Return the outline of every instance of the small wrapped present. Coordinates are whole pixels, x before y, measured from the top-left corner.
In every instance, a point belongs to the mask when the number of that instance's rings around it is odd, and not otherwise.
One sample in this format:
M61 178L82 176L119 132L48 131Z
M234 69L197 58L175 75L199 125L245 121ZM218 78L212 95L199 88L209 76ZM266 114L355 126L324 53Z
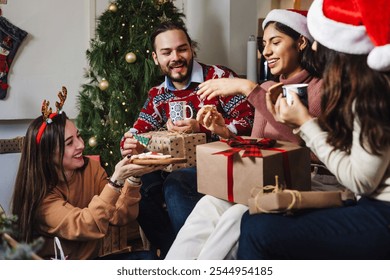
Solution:
M232 202L248 205L248 201L252 188L273 184L275 175L278 175L285 188L301 190L310 190L311 186L310 165L310 153L308 148L299 146L292 143L267 139L253 139L242 137L237 137L226 142L221 141L213 142L197 146L197 169L198 191L201 193L208 194Z
M276 186L271 185L252 189L251 197L248 201L250 214L265 213L280 213L291 212L298 209L317 208L330 208L343 206L345 201L350 200L355 200L353 193L347 190L343 191L299 191L295 190L281 189L276 178Z
M24 137L15 137L17 138L7 139L0 139L0 154L5 153L20 153L23 145L24 139Z
M170 172L179 169L188 167L192 167L196 166L196 146L200 144L206 144L206 133L190 133L188 134L171 132L167 131L152 131L138 135L150 137L150 141L147 145L147 150L157 152L164 154L169 154L175 158L186 158L188 162L182 163L177 163L168 165L164 170Z
M123 250L130 251L131 251L131 246L128 245L127 238L128 237L127 232L127 226L119 226L109 225L107 233L101 240L101 244L99 254L99 256L103 256L118 252L125 251Z

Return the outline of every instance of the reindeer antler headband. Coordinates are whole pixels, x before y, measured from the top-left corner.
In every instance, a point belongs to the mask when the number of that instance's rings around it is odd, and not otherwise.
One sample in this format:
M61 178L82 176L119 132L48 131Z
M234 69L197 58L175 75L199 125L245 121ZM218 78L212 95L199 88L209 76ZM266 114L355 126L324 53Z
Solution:
M41 140L42 136L47 125L48 124L52 123L54 117L62 113L62 108L67 97L67 91L66 87L63 86L61 91L58 93L58 97L60 101L55 103L57 109L55 113L52 113L52 108L50 107L49 109L49 106L50 102L45 99L42 104L41 110L43 118L43 122L40 127L36 138L37 144L39 144Z

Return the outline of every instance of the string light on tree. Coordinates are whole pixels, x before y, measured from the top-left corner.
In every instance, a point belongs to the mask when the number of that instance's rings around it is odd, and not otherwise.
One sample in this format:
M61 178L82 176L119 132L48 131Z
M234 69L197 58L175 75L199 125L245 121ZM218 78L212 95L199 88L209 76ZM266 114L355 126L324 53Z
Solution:
M126 61L126 62L130 63L134 63L135 62L137 58L135 54L136 53L130 52L128 53L127 53L125 57Z
M107 90L107 88L109 87L109 83L108 82L104 77L99 84L99 88L103 91Z
M90 147L94 147L97 146L97 140L95 136L91 136L93 137L89 138L88 143Z

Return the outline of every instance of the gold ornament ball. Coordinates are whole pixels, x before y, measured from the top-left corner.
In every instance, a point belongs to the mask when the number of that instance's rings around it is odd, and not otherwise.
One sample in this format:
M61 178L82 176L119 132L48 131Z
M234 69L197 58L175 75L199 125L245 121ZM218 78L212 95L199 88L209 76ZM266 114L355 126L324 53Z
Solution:
M103 79L102 80L99 84L99 88L103 91L105 91L109 86L109 84L107 80Z
M133 63L135 62L137 58L135 54L132 52L130 52L126 54L125 58L128 63Z
M117 7L115 3L111 3L108 8L111 12L116 12L118 8Z
M96 137L92 136L93 137L89 138L88 143L90 147L95 147L97 145L97 141Z

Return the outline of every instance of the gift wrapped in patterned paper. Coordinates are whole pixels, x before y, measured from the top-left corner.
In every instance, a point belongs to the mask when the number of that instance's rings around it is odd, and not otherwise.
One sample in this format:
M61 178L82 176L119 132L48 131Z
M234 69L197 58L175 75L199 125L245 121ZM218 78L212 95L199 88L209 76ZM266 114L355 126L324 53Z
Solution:
M0 154L5 153L20 153L23 145L24 137L15 137L17 138L7 139L0 139Z
M181 163L171 164L163 170L170 172L179 169L189 167L196 167L196 146L202 144L206 143L206 133L180 133L165 131L152 131L138 135L150 137L149 143L147 145L147 150L161 153L165 154L169 154L175 158L187 158L187 163Z

